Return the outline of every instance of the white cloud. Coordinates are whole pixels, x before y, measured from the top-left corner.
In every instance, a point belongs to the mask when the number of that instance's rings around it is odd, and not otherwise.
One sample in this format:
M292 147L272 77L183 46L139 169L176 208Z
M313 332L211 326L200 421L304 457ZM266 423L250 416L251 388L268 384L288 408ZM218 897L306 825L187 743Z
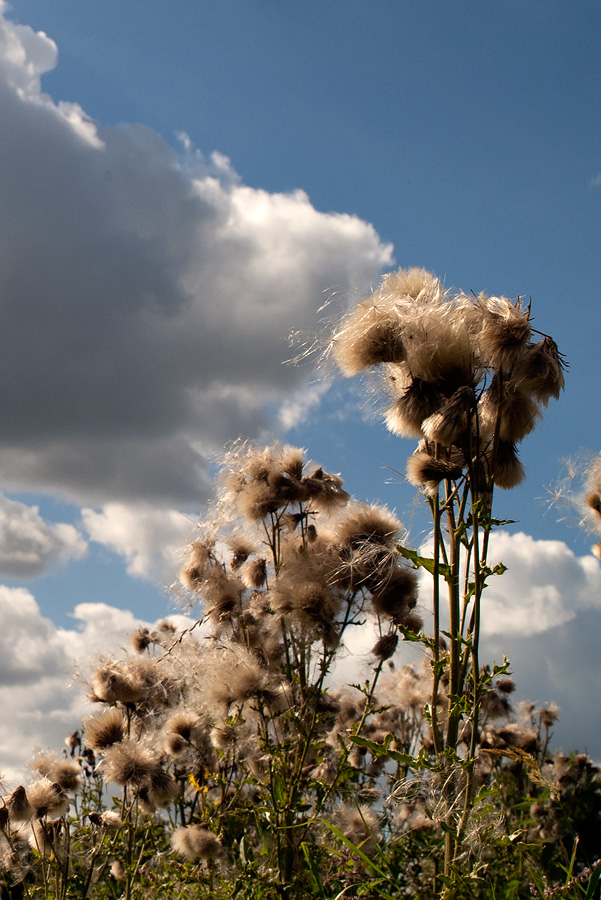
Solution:
M40 515L38 507L31 507L0 495L0 576L14 578L31 578L41 574L54 563L64 563L70 560L80 558L86 553L87 545L83 537L72 525L61 523L51 524L44 521Z
M0 376L5 397L0 457L4 481L11 489L61 493L84 504L125 503L194 507L207 496L207 456L240 434L256 436L291 396L298 396L307 378L305 371L281 364L288 354L286 339L290 330L317 331L317 311L325 290L349 294L366 287L391 260L391 246L383 245L372 226L354 216L317 212L305 193L273 194L243 185L226 158L217 152L207 163L183 135L181 158L154 131L137 124L106 128L90 120L77 104L56 103L40 89L40 75L56 64L56 46L48 37L0 17L0 262L2 329L0 333ZM296 421L303 408L298 404L282 413L282 422Z
M3 775L13 782L22 779L25 768L34 751L50 749L59 752L67 735L80 726L82 715L89 711L89 705L85 698L85 680L102 654L119 653L119 648L127 645L129 635L143 623L130 612L99 603L78 604L72 616L79 624L72 629L56 627L48 618L43 617L33 595L24 589L0 586L0 703L2 707L4 726L0 733L0 765ZM183 616L168 616L178 628L191 624L191 620Z
M493 564L501 561L508 569L503 575L491 577L483 595L482 616L483 635L497 634L525 636L538 634L572 620L581 612L588 609L601 609L601 565L593 556L577 557L564 542L553 540L539 540L522 533L511 534L500 531L493 534L490 544L489 561Z
M162 584L170 584L174 579L180 566L183 548L191 539L195 523L179 511L159 509L146 506L130 506L114 503L106 505L100 512L86 507L82 511L84 525L91 539L108 547L125 558L129 574L155 581Z

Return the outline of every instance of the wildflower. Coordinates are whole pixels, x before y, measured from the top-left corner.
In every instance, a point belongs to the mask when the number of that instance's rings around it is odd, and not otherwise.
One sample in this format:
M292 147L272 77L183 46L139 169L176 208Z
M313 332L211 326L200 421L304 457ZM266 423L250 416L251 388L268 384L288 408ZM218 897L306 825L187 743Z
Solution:
M585 505L598 514L601 515L601 493L595 489L594 491L590 491L586 494L584 499Z
M173 849L187 859L201 858L207 860L216 860L222 856L223 852L221 843L215 834L199 825L191 825L176 829L172 836L171 841Z
M446 400L438 410L422 422L421 430L427 440L436 442L448 447L459 442L464 435L468 426L468 418L474 409L475 401L475 395L473 387L469 385L462 385Z
M236 533L228 538L228 543L232 552L231 569L235 571L240 568L254 551L254 543L243 535Z
M237 576L229 574L220 567L214 567L203 582L202 589L204 602L211 610L211 618L216 624L222 621L227 620L241 611L241 599L244 588L244 584Z
M89 749L101 751L123 740L126 734L127 724L121 712L115 708L111 708L97 716L86 717L83 722L84 739Z
M560 392L564 389L565 385L564 371L566 364L558 350L557 345L551 337L545 336L539 343L527 345L518 358L511 375L518 385L522 385L542 403L546 405L551 397L559 399Z
M302 481L307 494L307 499L313 507L322 512L331 512L345 506L350 501L350 495L342 488L343 482L340 475L326 473L319 467L309 476Z
M492 471L492 475L495 485L503 489L510 489L521 483L525 477L525 471L523 465L519 459L515 443L499 440L496 445L496 455L493 462L487 454L487 458Z
M179 787L174 777L160 766L157 765L150 773L149 783L147 788L148 796L151 806L156 807L167 807L173 803L179 792Z

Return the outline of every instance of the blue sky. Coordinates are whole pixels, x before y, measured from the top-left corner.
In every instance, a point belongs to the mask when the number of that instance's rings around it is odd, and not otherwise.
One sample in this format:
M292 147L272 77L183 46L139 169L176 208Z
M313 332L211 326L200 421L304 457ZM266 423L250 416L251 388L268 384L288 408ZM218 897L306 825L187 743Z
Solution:
M420 542L426 525L400 473L413 444L388 435L359 384L337 381L324 393L327 371L287 366L289 330L315 333L394 265L424 266L456 288L532 298L536 327L554 336L570 363L566 392L520 449L529 476L523 486L498 498L498 514L520 520L513 530L530 536L531 574L520 568L519 537L503 551L522 574L521 619L510 596L511 619L487 637L491 654L510 653L523 693L564 706L560 737L601 753L601 714L591 721L582 698L582 681L593 689L594 665L579 653L578 634L600 635L601 577L576 511L549 508L552 486L565 475L562 459L600 451L598 349L601 320L599 261L601 226L600 6L595 1L495 0L488 2L321 2L104 0L15 0L4 9L0 64L4 129L0 137L0 265L4 320L0 343L4 430L0 460L7 497L25 507L4 504L0 575L7 588L32 592L47 634L92 633L92 611L79 627L71 616L77 604L103 604L152 621L169 609L165 586L175 575L178 552L209 489L210 462L227 440L274 435L306 447L310 456L344 475L349 492L394 506ZM528 590L552 579L559 599L537 608ZM550 576L546 540L565 567ZM20 567L7 558L26 549Z

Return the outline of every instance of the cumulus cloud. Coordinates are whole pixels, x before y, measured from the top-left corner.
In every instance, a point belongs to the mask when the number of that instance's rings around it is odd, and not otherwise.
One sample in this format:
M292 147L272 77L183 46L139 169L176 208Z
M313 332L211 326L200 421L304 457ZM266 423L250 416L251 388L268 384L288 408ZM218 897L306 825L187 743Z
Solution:
M526 534L499 531L492 535L490 545L489 560L493 563L502 562L508 569L501 577L491 577L483 596L482 628L485 635L493 634L527 636L538 634L573 620L580 612L590 609L601 609L601 567L598 560L591 556L577 557L564 542L553 540L538 540Z
M54 563L63 563L80 558L86 553L87 545L82 535L71 525L63 523L52 524L45 522L39 513L38 507L31 507L0 495L0 575L11 578L31 578L41 574Z
M27 763L34 751L51 749L59 752L66 736L80 726L82 715L89 711L89 705L85 698L85 681L95 663L104 654L119 653L119 648L127 645L129 635L140 625L153 625L136 619L131 612L118 609L102 603L81 603L73 611L74 628L57 628L50 619L43 616L33 595L25 589L0 586L0 698L5 726L0 732L0 757L3 775L13 782L22 778ZM185 616L168 616L178 628L192 623Z
M243 185L223 154L204 161L183 135L180 155L150 129L131 123L108 129L90 119L78 105L56 102L41 91L40 77L57 62L57 48L50 38L0 16L0 266L1 299L0 368L3 390L0 465L10 488L57 492L90 506L113 502L195 507L208 491L207 461L212 451L241 434L252 436L272 421L295 422L308 402L285 403L302 389L306 376L302 370L284 366L289 330L317 330L316 310L328 290L351 294L366 287L391 260L391 247L382 243L372 226L354 216L316 211L305 193L273 194Z
M194 522L180 511L131 506L114 503L105 506L101 512L87 507L82 510L83 523L91 539L108 547L125 558L128 574L164 584L172 583L181 564L182 548L191 539Z

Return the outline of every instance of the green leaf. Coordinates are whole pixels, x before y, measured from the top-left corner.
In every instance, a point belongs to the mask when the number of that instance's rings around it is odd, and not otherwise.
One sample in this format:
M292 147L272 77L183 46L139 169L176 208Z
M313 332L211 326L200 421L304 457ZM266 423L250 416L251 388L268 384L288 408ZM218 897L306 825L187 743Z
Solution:
M431 574L435 574L436 562L433 558L422 557L415 551L397 544L397 549L404 558L412 562L416 568L424 568ZM438 569L439 575L443 576L447 580L451 574L451 567L439 562Z
M393 735L389 733L385 738L383 744L378 744L365 738L354 735L350 736L350 741L358 746L368 749L374 757L386 756L398 763L409 766L413 765L417 762L413 756L389 749L390 745L394 739Z
M315 861L312 855L311 850L307 843L303 841L300 846L316 886L319 896L325 899L325 891L321 879L318 866Z

